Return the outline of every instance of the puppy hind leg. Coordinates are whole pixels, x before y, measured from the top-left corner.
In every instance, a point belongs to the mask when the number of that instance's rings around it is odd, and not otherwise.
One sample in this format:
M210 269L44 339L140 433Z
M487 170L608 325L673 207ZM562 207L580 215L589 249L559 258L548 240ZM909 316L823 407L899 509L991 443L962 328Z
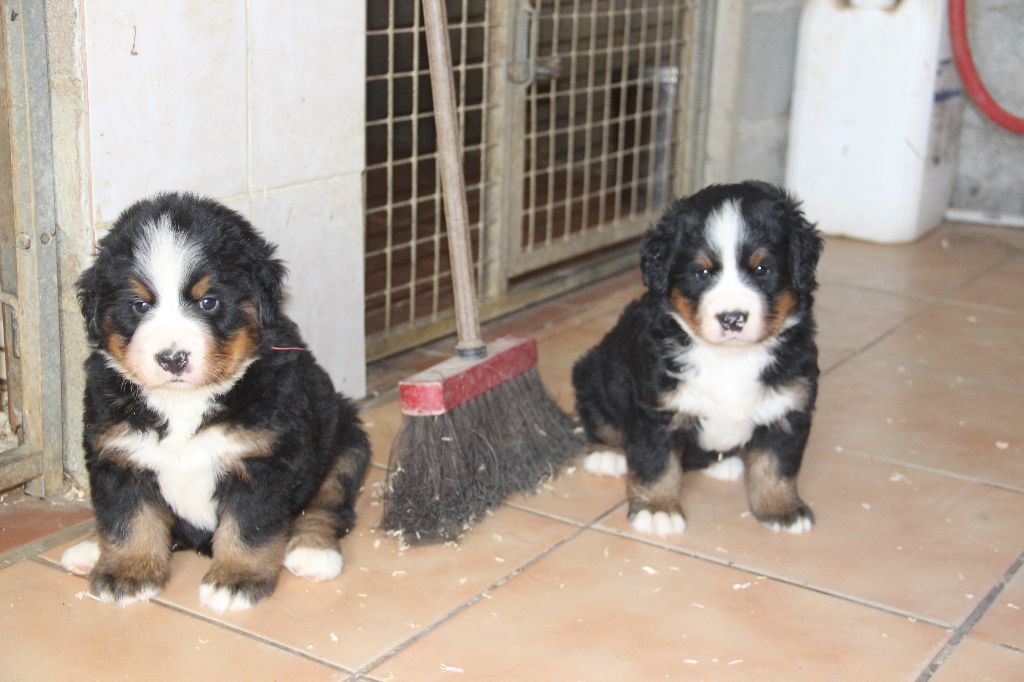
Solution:
M314 581L333 580L342 572L343 558L339 548L338 539L350 531L355 521L354 503L365 472L365 467L369 457L368 450L357 447L348 450L338 458L311 501L299 516L293 521L289 540L285 551L284 566L293 574Z
M594 430L592 440L588 445L588 451L583 460L583 467L587 472L598 475L620 477L626 474L628 469L623 447L623 438L621 433L615 428L607 424L603 424Z

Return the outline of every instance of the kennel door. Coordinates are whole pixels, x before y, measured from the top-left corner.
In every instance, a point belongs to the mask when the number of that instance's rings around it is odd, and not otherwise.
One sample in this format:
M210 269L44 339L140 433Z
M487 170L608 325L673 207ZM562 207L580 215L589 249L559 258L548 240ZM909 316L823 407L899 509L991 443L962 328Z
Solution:
M509 151L510 189L507 194L508 207L507 275L514 277L568 261L638 237L654 221L666 203L679 191L678 150L681 131L680 79L688 16L688 3L656 0L522 0L513 13L507 77L518 114L506 117L505 142Z

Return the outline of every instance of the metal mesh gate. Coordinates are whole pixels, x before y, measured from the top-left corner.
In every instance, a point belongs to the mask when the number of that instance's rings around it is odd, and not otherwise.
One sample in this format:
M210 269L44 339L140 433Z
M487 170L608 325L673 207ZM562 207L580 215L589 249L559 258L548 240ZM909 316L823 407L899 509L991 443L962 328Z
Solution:
M676 123L679 111L678 84L684 39L683 3L646 0L565 0L538 4L518 51L528 55L523 79L526 83L522 175L524 180L519 224L510 241L510 274L517 275L638 234L673 193L675 185Z
M448 316L453 305L436 156L436 146L430 83L422 18L417 0L368 0L366 235L366 327L370 342ZM487 149L482 135L487 126L487 65L489 25L488 3L484 0L449 0L448 13L464 153L464 167L474 252L479 263L481 224L485 200L484 183Z
M638 238L669 199L684 189L682 145L688 141L693 85L687 79L694 63L694 3L675 0L447 0L461 126L473 245L484 318L601 274L585 262L590 255ZM437 168L428 68L419 4L416 0L367 0L366 326L371 360L450 331L452 299ZM551 267L580 262L576 275L552 285Z

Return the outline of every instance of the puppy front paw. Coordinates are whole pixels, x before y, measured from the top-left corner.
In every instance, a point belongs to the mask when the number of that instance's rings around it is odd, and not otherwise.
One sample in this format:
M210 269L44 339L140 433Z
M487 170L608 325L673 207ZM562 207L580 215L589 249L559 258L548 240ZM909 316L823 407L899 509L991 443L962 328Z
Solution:
M814 524L814 514L808 505L799 500L791 509L785 511L757 514L755 511L755 517L766 527L774 532L784 531L793 534L801 534L810 531Z
M262 601L272 593L277 583L277 573L270 577L239 570L233 567L220 566L215 563L204 577L199 589L199 599L201 604L219 613L247 610Z
M100 560L90 574L90 592L104 602L115 603L122 608L140 601L149 601L161 591L168 579L168 572L164 562L147 558L141 558L133 561L107 562Z
M628 469L625 455L612 451L595 451L586 455L583 460L583 468L588 472L593 474L616 477L620 477L626 474Z
M681 509L671 509L655 510L644 508L630 514L629 520L632 528L638 532L663 538L683 533L687 525Z

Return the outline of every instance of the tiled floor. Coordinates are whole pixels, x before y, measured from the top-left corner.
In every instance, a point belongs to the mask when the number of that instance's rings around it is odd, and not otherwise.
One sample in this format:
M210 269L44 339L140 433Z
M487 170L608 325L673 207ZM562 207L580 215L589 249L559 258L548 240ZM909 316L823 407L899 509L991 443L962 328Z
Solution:
M54 564L82 517L82 510L52 512L28 500L0 509L0 558L14 563L0 572L0 679L291 679L712 680L1024 680L1024 233L948 225L912 246L883 247L830 238L823 261L817 309L823 375L818 411L800 487L819 523L808 536L773 535L748 516L741 486L688 476L684 500L689 526L679 540L663 541L637 536L625 521L622 483L571 470L533 495L517 496L455 545L403 549L374 527L380 516L378 489L391 440L401 421L395 402L378 400L364 413L373 437L375 465L359 505L360 524L342 544L348 565L340 580L316 585L285 574L274 598L248 613L220 616L200 608L196 591L208 560L189 554L175 555L171 583L155 602L120 609L91 600L84 580L65 573ZM573 407L568 373L574 359L612 324L623 304L639 292L637 273L628 273L490 326L488 337L514 330L540 339L542 376L565 409ZM375 366L372 376L380 389L449 353L443 343Z

